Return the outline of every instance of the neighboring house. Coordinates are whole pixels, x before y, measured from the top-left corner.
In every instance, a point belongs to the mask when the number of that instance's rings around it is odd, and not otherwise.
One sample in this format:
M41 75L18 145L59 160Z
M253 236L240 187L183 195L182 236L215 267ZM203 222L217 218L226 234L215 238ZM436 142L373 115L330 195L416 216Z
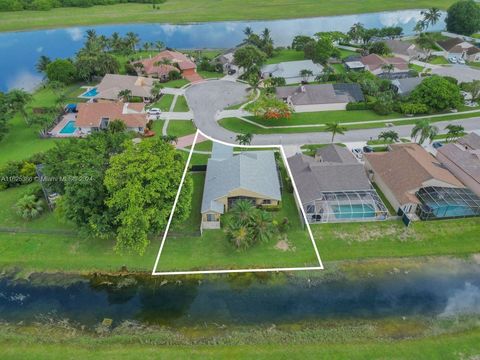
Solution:
M112 74L106 74L98 86L96 87L97 93L93 98L98 99L111 100L115 101L119 100L119 93L123 90L130 90L132 96L141 98L145 101L148 101L151 97L151 90L156 80L154 79L140 76L136 76Z
M360 62L365 66L365 69L378 76L388 74L409 74L409 66L407 61L402 58L398 57L383 57L376 54L370 54L360 58ZM391 66L390 70L386 69Z
M386 197L395 210L408 214L416 214L423 219L428 207L432 211L442 211L435 216L442 217L454 217L459 214L462 204L453 204L450 209L448 205L432 204L425 194L432 193L440 194L464 190L464 185L436 159L418 144L398 144L390 145L388 152L364 154L365 166L371 177Z
M365 100L359 84L352 83L350 84L328 84L312 85L290 86L276 87L276 97L284 101L293 107L296 112L308 112L334 110L346 110L346 105L350 102L359 102Z
M208 161L201 209L202 219L202 229L220 229L220 216L230 210L237 200L248 200L258 206L270 206L278 205L281 201L281 190L279 176L273 151L246 151L237 155L233 155L233 148L222 144L214 143L211 157Z
M437 43L443 50L443 56L448 59L449 57L462 58L465 60L472 62L480 62L480 49L473 44L460 38L449 38L449 39L437 42Z
M474 133L472 133L460 139L455 143L446 144L437 150L437 159L453 173L458 179L475 193L480 196L480 136Z
M314 80L316 76L322 74L323 70L323 66L319 64L315 64L312 60L302 60L296 61L283 62L275 64L271 64L263 66L261 70L261 77L264 79L271 77L277 77L284 78L287 84L293 84L300 83L305 80L305 81L309 82ZM307 70L311 71L313 75L311 76L304 77L300 75L302 70Z
M394 55L403 58L408 61L412 60L423 59L427 58L425 52L415 44L408 41L395 39L386 39L388 40L383 40L389 48Z
M124 122L128 130L143 133L146 127L147 121L147 116L143 103L103 102L90 102L88 103L79 103L77 106L77 112L75 120L75 125L78 129L81 135L89 134L92 132L107 129L110 122L117 120Z
M367 176L363 165L359 163L347 148L332 144L316 150L315 158L301 154L297 154L289 158L288 162L300 196L301 202L310 223L364 220L372 220L385 219L388 215L386 208L373 188Z
M412 78L407 78L395 79L392 81L392 85L397 94L401 96L407 96L422 82L423 78L419 77L414 77Z
M211 64L215 65L220 64L222 67L224 72L228 72L228 70L233 69L237 70L238 72L238 68L234 63L234 57L235 51L242 47L244 45L241 45L234 48L231 48L225 51L221 54L214 58L211 62Z
M345 61L344 64L347 70L352 71L361 71L365 70L365 66L361 61L357 60L354 60L350 61Z
M182 53L170 50L164 50L153 57L136 61L133 64L141 63L144 68L137 67L138 71L149 76L157 77L162 80L168 80L168 75L170 71L174 71L181 72L183 77L191 81L197 80L202 78L196 73L196 65L189 57Z

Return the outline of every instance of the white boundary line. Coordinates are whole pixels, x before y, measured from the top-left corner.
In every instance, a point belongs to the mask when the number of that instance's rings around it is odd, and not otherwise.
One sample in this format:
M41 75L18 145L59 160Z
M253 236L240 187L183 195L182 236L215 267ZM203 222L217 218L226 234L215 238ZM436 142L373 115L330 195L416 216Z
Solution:
M166 228L163 235L152 273L153 276L168 275L182 275L205 274L247 273L248 272L271 272L294 271L323 270L324 268L310 225L307 220L306 214L302 206L297 205L301 203L297 187L294 180L284 149L282 145L235 145L215 139L205 134L197 128L182 176L180 185L175 198L172 210L169 217ZM230 147L240 146L247 148L279 148L284 163L288 174L291 180L297 206L300 208L304 222L311 240L319 266L301 267L267 268L232 269L210 270L184 271L164 271L158 272L156 271L160 258L174 214L188 170L196 143L199 134L208 139Z

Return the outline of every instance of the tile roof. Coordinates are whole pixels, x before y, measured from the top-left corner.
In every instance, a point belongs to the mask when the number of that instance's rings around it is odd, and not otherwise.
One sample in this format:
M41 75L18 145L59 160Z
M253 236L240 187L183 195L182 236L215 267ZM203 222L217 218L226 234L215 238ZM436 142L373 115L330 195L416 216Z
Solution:
M467 146L471 149L478 150L480 150L480 135L477 134L473 132L457 140L458 143Z
M291 61L265 65L261 70L261 73L270 73L272 77L293 78L297 77L301 77L300 72L305 69L312 71L314 76L321 74L323 70L323 66L319 64L315 64L312 60L301 60L297 61Z
M448 38L448 39L440 41L437 42L440 47L449 52L456 46L466 41L460 38Z
M459 168L464 172L474 179L478 183L480 183L480 151L471 150L467 150L458 144L449 143L436 150L452 162Z
M387 39L382 41L387 44L387 45L392 52L392 53L397 54L408 56L410 55L409 50L414 50L416 46L416 45L410 42L396 39Z
M237 189L250 191L269 199L281 200L281 195L280 186L274 153L273 151L249 151L226 157L227 151L221 150L221 146L217 146L213 151L212 157L208 161L201 210L202 213L213 211L219 213L224 213L223 205L216 200L222 198L232 191Z
M301 154L297 154L289 158L288 162L292 172L302 203L307 203L320 198L324 192L356 191L363 190L369 190L373 189L362 165L354 159L346 159L338 161L336 151L327 150L322 153L331 161L319 161L311 157Z
M380 68L384 65L388 64L392 64L396 69L401 70L407 70L409 69L407 61L401 58L397 57L382 57L376 54L371 54L362 57L360 61L366 66L367 66L370 71L373 71Z
M145 77L125 75L113 74L106 74L98 86L96 86L98 93L94 98L113 100L117 100L119 92L123 90L129 90L132 92L132 96L136 96L144 98L147 98L151 96L151 90L156 80Z
M173 66L174 64L177 65L180 70L195 69L196 67L195 63L191 60L184 54L176 51L168 50L164 50L151 58L143 59L137 62L144 64L144 71L148 74L158 74L167 75L171 71L178 71L177 67ZM163 60L169 60L173 65L154 65L160 62Z
M412 202L418 202L412 192L423 186L426 181L435 180L451 185L453 187L464 187L462 183L452 174L440 164L437 160L418 144L396 144L391 145L392 151L380 153L371 153L363 155L375 172L392 192L401 204Z
M144 104L140 103L106 102L79 103L77 106L78 113L74 123L78 127L83 127L87 128L92 127L99 127L103 118L108 118L110 122L117 119L124 122L128 128L141 127L145 127L147 122L147 117L144 111Z
M330 144L320 148L316 150L315 156L321 159L322 162L341 163L345 164L347 163L352 164L357 164L358 162L350 151L345 147L334 144Z
M363 101L364 97L361 88L358 84L322 84L318 85L287 86L277 87L276 90L276 94L277 98L282 99L289 98L289 99L293 105L329 104L332 103L346 103L350 102Z

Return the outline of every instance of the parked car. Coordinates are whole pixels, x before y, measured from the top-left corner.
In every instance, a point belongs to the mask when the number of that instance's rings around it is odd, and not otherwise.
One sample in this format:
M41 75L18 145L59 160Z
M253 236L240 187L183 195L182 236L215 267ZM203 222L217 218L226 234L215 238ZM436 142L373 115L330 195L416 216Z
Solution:
M366 145L368 146L364 146L362 150L363 150L364 153L369 153L374 152L374 149L370 146Z
M147 111L147 113L150 115L159 115L161 114L161 110L158 108L152 108Z
M229 69L228 71L228 75L234 75L236 72L236 70L234 69Z
M449 62L454 64L457 63L457 58L452 56L448 58L448 60Z
M363 153L362 149L358 148L354 148L353 150L352 148L352 152L358 159L362 159L363 157Z
M457 60L458 64L464 64L462 65L466 64L465 60L462 58L458 58Z
M436 149L437 149L443 146L443 143L436 141L438 142L433 142L432 145L433 148Z

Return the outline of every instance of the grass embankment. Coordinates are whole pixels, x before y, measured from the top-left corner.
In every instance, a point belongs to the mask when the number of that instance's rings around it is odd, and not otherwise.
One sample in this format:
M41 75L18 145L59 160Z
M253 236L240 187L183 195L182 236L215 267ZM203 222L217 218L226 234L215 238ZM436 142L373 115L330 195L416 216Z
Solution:
M158 108L163 112L169 112L172 103L174 98L174 95L168 94L163 94L158 101L157 101L150 106L152 108Z
M293 2L289 0L274 0L266 2L260 2L253 0L238 1L234 0L225 0L221 2L214 0L203 0L200 5L197 0L169 0L159 5L159 9L153 10L151 4L122 4L84 8L59 8L48 11L38 11L4 12L0 13L0 31L8 31L45 28L107 24L134 23L143 23L147 22L156 23L183 23L230 20L254 20L277 19L349 14L411 9L431 8L431 0L403 1L372 0L339 2L335 0L327 0L320 2L316 0L300 0ZM442 9L448 8L455 0L436 0L435 6Z

